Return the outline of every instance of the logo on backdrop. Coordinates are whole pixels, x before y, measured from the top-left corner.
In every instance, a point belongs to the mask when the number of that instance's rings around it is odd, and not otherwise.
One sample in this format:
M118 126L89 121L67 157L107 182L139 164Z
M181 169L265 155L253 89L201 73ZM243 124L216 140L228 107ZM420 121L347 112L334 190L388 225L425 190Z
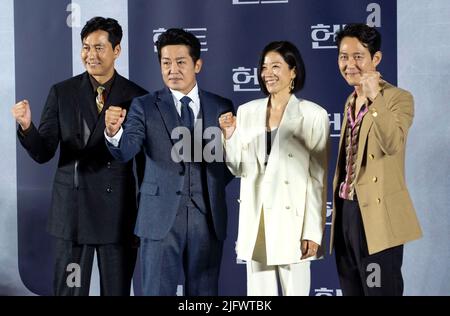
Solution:
M332 206L332 202L327 202L326 205L326 225L332 225L332 211L333 207Z
M329 24L317 23L319 24L312 25L311 29L312 49L337 49L335 41L336 33L344 28L346 24ZM381 6L377 3L369 3L366 8L366 12L369 13L366 20L367 25L374 27L381 27Z
M184 28L184 30L193 34L199 39L201 46L201 50L202 52L206 52L208 51L207 42L207 37L206 32L207 34L207 28ZM153 30L153 41L155 45L154 48L154 52L157 53L157 50L156 43L160 35L166 31L168 29L164 28L158 28L160 29Z
M232 70L233 72L233 92L243 92L260 91L258 80L258 72L257 68L247 68L242 66Z
M341 289L330 289L323 287L314 290L315 296L343 296L342 291Z
M289 0L262 0L258 1L252 0L232 0L232 4L235 5L239 5L258 4L285 4L289 3Z
M343 114L339 113L329 113L328 116L329 116L330 126L330 136L333 137L339 138L340 137L340 133L341 131Z
M316 25L311 26L311 30L312 46L313 49L336 49L337 47L335 43L335 39L336 33L345 27L345 25L341 25L337 24L333 25L326 25L321 23Z

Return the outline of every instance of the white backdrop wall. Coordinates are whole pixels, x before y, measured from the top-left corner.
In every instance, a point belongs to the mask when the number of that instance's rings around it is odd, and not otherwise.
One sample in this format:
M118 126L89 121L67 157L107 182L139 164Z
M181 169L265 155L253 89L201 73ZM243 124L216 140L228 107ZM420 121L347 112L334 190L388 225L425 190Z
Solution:
M415 118L410 133L407 148L406 176L412 198L424 232L423 238L406 246L403 269L405 282L405 295L450 295L450 133L449 114L450 96L450 6L450 0L398 0L398 85L412 92L415 99Z

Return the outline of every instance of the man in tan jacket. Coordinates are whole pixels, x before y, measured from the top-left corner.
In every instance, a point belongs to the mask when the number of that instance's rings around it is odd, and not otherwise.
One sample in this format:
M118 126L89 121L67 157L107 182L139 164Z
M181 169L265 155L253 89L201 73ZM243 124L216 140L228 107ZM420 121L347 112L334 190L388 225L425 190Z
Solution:
M333 186L334 209L330 252L335 245L335 254L341 287L344 295L403 295L403 280L401 272L404 243L421 237L422 233L405 182L404 171L405 149L408 131L414 116L413 99L410 93L393 86L383 80L376 68L382 59L382 54L380 50L381 38L377 30L362 24L349 24L336 37L339 50L338 62L341 74L350 86L356 88L346 102L337 163Z

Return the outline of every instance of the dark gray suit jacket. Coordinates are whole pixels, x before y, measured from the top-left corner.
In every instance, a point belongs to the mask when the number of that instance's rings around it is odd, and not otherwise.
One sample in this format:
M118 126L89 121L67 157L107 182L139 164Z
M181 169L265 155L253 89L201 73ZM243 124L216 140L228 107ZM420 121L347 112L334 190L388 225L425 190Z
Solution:
M135 176L133 172L133 162L125 163L116 162L109 152L104 141L105 111L110 105L119 105L128 109L132 99L148 92L117 73L104 108L99 116L96 111L95 96L88 74L85 73L52 86L41 119L39 130L33 124L24 136L19 126L18 136L21 143L35 161L42 164L53 158L59 145L60 155L53 186L51 209L48 221L48 232L54 236L84 244L102 244L115 243L132 237L137 211ZM137 170L144 170L142 165Z

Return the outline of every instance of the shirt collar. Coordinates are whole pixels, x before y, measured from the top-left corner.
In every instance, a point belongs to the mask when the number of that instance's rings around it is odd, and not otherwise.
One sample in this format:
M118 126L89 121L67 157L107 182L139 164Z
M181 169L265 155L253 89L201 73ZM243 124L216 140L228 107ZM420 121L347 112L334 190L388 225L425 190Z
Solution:
M110 93L112 85L116 77L116 73L115 71L111 79L105 83L104 84L100 84L93 76L89 75L89 77L91 84L93 88L94 93L97 93L97 89L99 86L103 86L105 88L105 92L107 96Z
M185 95L179 91L171 89L170 90L177 104L178 103L179 103L181 99L185 96L188 96L194 103L195 104L200 104L200 102L198 84L196 84L192 90L186 95Z

